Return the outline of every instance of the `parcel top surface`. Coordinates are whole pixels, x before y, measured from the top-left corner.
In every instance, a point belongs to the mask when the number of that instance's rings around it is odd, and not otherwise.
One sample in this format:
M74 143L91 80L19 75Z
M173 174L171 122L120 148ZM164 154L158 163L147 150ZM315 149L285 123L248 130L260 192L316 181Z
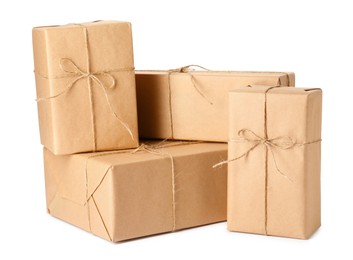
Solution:
M279 76L286 75L289 73L287 72L272 72L250 71L214 71L212 70L208 71L204 71L192 70L185 72L180 72L172 70L168 71L169 70L137 70L134 72L138 75L141 74L162 75L166 75L170 73L174 74L183 75L187 76L189 72L190 73L200 76L228 76L232 77L237 76L242 77L257 76L257 75L262 77L265 76Z
M96 21L80 23L71 23L63 25L58 25L42 26L38 26L33 28L33 30L49 30L47 29L54 30L61 30L63 29L76 27L79 25L81 25L87 27L95 27L110 24L122 24L126 23L130 24L129 22L121 21L106 20L102 21Z
M162 158L166 158L186 156L192 155L196 153L211 153L217 151L223 151L226 144L218 143L220 144L212 143L204 143L172 142L158 146L159 141L153 141L150 143L146 143L151 147L156 144L156 148L151 148L149 151L132 149L116 151L95 153L89 153L77 154L76 156L86 159L93 160L100 163L104 164L107 166L134 164L132 163L154 160L159 160ZM141 156L136 156L137 153ZM119 154L119 156L115 155Z
M312 95L310 94L321 92L321 89L317 88L300 88L298 87L294 88L274 87L267 93L270 94L280 94L301 95ZM269 87L270 86L268 86L255 85L247 88L242 88L231 90L230 89L230 93L234 92L253 93L265 93Z

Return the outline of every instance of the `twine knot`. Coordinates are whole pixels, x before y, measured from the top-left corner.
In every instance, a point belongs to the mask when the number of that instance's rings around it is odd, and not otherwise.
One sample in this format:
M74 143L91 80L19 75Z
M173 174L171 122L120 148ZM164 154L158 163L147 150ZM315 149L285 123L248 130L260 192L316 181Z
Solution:
M250 129L245 129L245 128L238 131L239 139L233 140L229 140L236 142L248 142L254 144L248 150L239 156L232 159L215 164L213 168L219 167L230 162L238 160L246 156L257 147L260 145L264 145L271 153L274 164L277 172L287 179L292 182L290 178L279 169L278 165L273 149L277 148L283 150L291 149L298 144L289 136L280 136L272 139L268 138L264 138L258 135Z
M269 145L270 144L269 139L264 139L260 141L262 142L260 143L267 145Z

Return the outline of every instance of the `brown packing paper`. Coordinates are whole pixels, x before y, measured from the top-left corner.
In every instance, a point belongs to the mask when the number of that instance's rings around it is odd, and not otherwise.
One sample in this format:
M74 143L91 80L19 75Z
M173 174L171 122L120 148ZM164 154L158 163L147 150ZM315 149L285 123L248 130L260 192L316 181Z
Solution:
M135 84L131 30L130 22L99 21L84 24L72 24L61 26L38 27L33 29L33 44L40 131L42 144L56 154L69 154L81 152L138 147L136 95Z
M249 72L221 71L192 71L189 67L184 67L178 70L164 71L136 71L136 81L139 119L139 132L141 137L150 138L213 141L226 142L228 138L228 90L242 88L250 84L256 84L290 86L294 86L294 73L270 72Z
M228 230L306 239L310 237L320 225L320 168L322 91L317 89L281 88L271 88L264 86L254 86L240 90L231 91L229 95L229 133L228 170Z
M44 149L47 207L50 214L103 238L115 242L145 236L193 227L226 220L226 187L227 183L226 168L215 169L211 166L222 158L226 158L227 145L203 143L195 144L165 143L151 148L124 150L109 152L79 154L62 156L55 156L49 150Z

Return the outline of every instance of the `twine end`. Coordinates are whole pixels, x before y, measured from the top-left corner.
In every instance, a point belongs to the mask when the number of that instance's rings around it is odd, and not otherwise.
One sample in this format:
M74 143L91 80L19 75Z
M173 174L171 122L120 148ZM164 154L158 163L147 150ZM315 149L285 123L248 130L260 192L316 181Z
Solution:
M213 165L212 167L213 169L220 168L225 164L229 162L226 161L222 161L218 163Z

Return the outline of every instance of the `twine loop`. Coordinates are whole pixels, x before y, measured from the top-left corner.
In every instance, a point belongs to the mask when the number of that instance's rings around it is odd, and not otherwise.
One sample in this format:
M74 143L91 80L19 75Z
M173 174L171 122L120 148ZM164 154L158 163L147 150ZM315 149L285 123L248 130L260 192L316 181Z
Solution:
M196 71L195 68L198 68L206 71L210 71L210 70L204 67L199 65L191 64L192 65L188 65L175 69L168 70L172 72L186 73L194 71Z

